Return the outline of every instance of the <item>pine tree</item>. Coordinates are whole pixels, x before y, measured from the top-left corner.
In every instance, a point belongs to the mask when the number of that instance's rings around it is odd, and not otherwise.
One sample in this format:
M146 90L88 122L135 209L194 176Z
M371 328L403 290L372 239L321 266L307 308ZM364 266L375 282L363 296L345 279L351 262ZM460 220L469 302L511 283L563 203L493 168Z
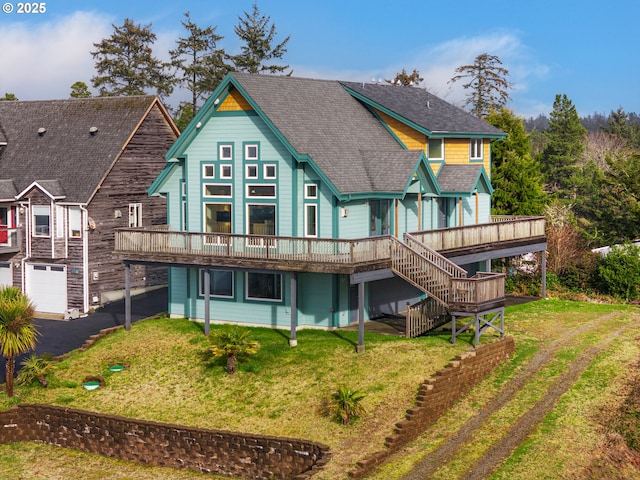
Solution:
M213 91L225 75L232 67L224 63L227 56L223 49L218 48L218 44L224 37L216 34L216 27L208 26L203 29L191 20L190 13L186 11L185 18L181 23L188 33L188 37L181 37L176 41L177 47L169 52L173 64L181 74L178 82L186 87L192 94L191 106L189 110L182 108L182 118L186 112L191 112L192 117L197 112L199 100L203 100Z
M70 97L75 98L87 98L92 96L92 94L89 90L87 85L83 81L78 81L71 85L71 90Z
M272 60L281 59L287 51L286 46L290 38L288 35L279 45L272 46L276 33L276 28L274 24L270 24L270 17L261 15L255 2L251 14L244 12L244 18L239 17L239 24L233 29L243 44L241 48L242 53L231 58L238 71L253 73L260 73L265 72L274 74L285 71L289 65L270 65L265 63Z
M472 65L460 66L455 71L456 75L447 83L454 83L460 80L468 79L467 83L463 84L463 88L469 91L465 105L470 108L470 112L479 118L483 118L492 110L498 110L506 104L509 98L508 90L512 89L512 85L507 79L509 74L508 70L502 66L502 61L497 56L484 53L477 56Z
M114 33L108 38L94 44L96 50L90 53L96 61L95 67L98 74L92 78L93 86L99 89L100 96L135 95L144 95L148 89L153 90L160 96L168 96L173 90L174 79L167 73L168 64L162 62L153 56L152 46L156 39L156 35L151 31L151 24L142 26L127 18L121 28L113 25Z
M557 94L555 98L553 110L550 114L549 129L544 132L547 139L547 144L541 156L542 167L548 190L560 198L575 198L575 191L576 177L579 173L578 163L584 150L583 142L586 135L586 130L581 124L575 107L566 95Z
M492 181L495 191L492 200L492 213L496 215L542 215L546 199L542 186L542 178L538 163L532 159L530 153L531 147L530 136L525 132L523 119L516 117L513 112L502 107L499 111L492 111L486 118L487 122L507 133L507 137L502 140L492 144Z
M17 101L19 100L14 93L5 93L5 95L4 97L0 97L0 101Z

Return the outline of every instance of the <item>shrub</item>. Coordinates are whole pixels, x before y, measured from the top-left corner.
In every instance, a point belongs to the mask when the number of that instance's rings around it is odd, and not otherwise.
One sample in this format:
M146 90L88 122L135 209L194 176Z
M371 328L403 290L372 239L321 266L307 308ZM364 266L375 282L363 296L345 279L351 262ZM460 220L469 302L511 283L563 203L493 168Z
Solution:
M227 357L227 362L226 371L231 374L236 373L236 362L241 360L245 357L257 353L260 345L258 341L250 340L251 331L246 327L235 325L225 325L211 334L211 345L210 349L215 357Z
M638 286L640 283L640 247L635 246L630 243L625 244L613 247L609 253L598 260L597 278L599 287L602 292L628 301L633 300L637 300L639 296Z
M36 380L44 387L48 387L48 382L45 377L47 375L53 370L53 356L49 354L45 354L40 356L35 353L33 353L21 362L21 369L18 375L17 380L19 384L24 385L30 384Z
M347 387L341 386L337 391L332 394L329 400L325 402L324 413L333 417L344 425L349 424L351 420L357 418L366 412L361 402L367 395L357 390L354 390Z

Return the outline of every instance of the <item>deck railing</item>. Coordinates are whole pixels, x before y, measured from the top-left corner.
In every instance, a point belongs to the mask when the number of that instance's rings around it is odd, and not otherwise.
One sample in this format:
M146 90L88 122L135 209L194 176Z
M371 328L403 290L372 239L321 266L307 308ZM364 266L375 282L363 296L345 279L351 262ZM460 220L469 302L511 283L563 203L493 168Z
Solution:
M456 307L464 309L503 300L505 296L505 275L501 273L479 272L471 278L453 278L451 282L450 304L454 310Z
M354 264L390 260L391 237L387 236L348 240L252 235L243 235L219 233L185 232L168 231L158 228L154 230L122 229L115 232L115 252L120 253L138 255L163 255L202 256L286 261L291 260L340 264Z
M439 229L412 233L410 235L422 243L437 251L443 251L467 248L485 244L523 240L545 236L545 217L522 217L496 216L491 218L492 222L483 224Z

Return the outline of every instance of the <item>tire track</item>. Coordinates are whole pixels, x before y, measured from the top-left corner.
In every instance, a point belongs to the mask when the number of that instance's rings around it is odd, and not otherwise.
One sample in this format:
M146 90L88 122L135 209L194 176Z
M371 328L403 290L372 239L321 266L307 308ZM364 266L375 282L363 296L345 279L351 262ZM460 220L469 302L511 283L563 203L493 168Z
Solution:
M509 403L540 370L545 365L551 361L560 349L571 344L574 339L581 334L595 329L612 318L616 317L619 313L611 313L567 332L560 338L541 348L512 380L505 384L483 408L444 443L425 458L404 480L423 480L428 478L453 457L472 436L474 431L480 429L489 417ZM485 478L489 474L524 440L529 433L553 407L559 398L579 377L599 352L623 331L628 327L624 327L608 336L606 340L584 354L570 366L568 371L552 385L545 396L528 412L518 421L496 446L492 446L463 478L468 480ZM535 422L530 428L525 428L526 423ZM510 441L512 435L520 440ZM570 382L565 387L564 382Z

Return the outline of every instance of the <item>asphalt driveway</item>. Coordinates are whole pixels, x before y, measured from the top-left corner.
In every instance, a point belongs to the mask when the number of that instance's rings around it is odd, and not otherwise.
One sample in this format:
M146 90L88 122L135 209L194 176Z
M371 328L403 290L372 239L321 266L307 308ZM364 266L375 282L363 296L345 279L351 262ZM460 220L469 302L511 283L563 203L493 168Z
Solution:
M62 355L80 347L93 335L98 333L103 329L125 324L125 315L124 300L119 300L108 304L85 317L67 321L42 319L35 319L34 321L40 333L35 351L39 354L49 353L55 356ZM168 288L163 288L131 297L131 319L132 323L168 310ZM5 383L5 359L0 354L0 383ZM16 370L20 369L20 362L25 354L16 360Z

